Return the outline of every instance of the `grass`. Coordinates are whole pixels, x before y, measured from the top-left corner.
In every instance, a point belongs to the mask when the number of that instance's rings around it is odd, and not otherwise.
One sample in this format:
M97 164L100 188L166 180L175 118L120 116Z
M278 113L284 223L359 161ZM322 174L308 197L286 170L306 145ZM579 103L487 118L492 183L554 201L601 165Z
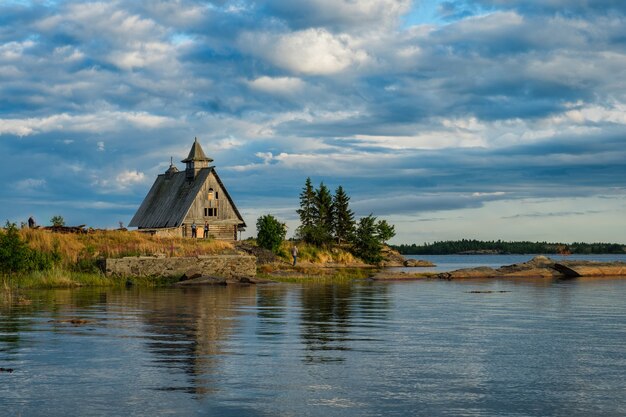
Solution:
M54 268L47 271L37 271L9 276L5 275L0 277L0 291L8 292L18 289L41 289L64 288L91 287L122 287L130 285L145 287L157 287L169 285L178 281L180 277L133 277L129 278L115 277L109 277L100 272L96 273L87 273L83 272L69 271L59 268Z
M157 237L134 231L96 231L84 234L62 234L40 229L25 229L20 230L21 237L26 241L31 248L48 253L57 252L61 257L62 266L67 267L78 264L80 261L107 258L118 258L126 256L144 256L159 255L169 257L208 255L234 251L233 244L229 242L214 240Z
M343 265L357 265L364 264L362 260L352 255L345 246L335 245L331 247L320 247L302 242L297 243L298 251L298 261L316 264L326 264L333 263ZM294 242L284 241L281 245L277 255L283 260L287 262L292 262L291 251Z

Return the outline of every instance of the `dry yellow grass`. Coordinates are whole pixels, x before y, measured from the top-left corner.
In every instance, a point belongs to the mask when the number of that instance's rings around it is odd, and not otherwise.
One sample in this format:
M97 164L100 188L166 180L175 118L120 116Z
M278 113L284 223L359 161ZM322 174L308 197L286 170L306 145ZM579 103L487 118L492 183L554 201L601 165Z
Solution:
M172 238L164 238L148 235L134 231L97 231L85 234L63 234L41 229L23 229L19 232L31 248L45 252L58 252L61 256L63 264L74 264L80 259L89 259L144 255L181 256L190 256L207 255L234 251L233 243L215 240Z
M334 246L330 248L322 248L301 242L297 244L299 251L298 256L298 260L315 264L328 264L332 263L344 265L359 264L363 264L362 261L354 256L343 247L339 246ZM284 241L282 244L279 252L284 259L291 262L291 249L293 246L293 242Z

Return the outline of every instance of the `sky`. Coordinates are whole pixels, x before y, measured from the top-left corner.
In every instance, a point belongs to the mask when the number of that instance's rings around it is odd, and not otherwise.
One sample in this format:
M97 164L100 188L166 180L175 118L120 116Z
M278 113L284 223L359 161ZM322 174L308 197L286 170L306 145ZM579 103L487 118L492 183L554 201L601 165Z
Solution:
M270 213L288 224L290 237L298 226L298 196L307 177L333 189L342 184L358 217L372 214L396 226L395 244L465 238L572 242L626 242L626 3L622 0L271 0L17 1L0 1L0 219L20 222L33 215L40 225L61 214L68 224L112 228L129 222L158 174L168 169L171 156L179 168L197 136L249 226L243 237L255 235L256 218Z

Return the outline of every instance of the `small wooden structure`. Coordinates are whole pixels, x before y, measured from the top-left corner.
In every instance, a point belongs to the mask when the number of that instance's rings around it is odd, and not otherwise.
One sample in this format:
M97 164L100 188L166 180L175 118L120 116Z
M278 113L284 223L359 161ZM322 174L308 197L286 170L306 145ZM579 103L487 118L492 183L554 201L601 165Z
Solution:
M222 240L237 240L237 231L245 229L246 224L213 166L209 164L214 160L207 157L196 138L187 158L182 161L186 164L185 171L179 171L172 162L165 173L159 175L136 213L129 224L129 227L137 227L139 231L162 236L173 236L192 237L192 224L197 225L197 238L202 238L205 224L209 225L209 237Z

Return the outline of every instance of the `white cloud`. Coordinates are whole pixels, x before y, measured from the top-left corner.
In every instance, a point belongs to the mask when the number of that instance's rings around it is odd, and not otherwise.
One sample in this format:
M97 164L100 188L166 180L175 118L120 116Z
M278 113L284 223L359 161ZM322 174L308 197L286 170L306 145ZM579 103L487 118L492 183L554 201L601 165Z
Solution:
M10 42L0 45L0 60L15 61L21 59L23 54L25 50L34 46L35 42L31 40L20 42Z
M365 50L361 48L357 41L348 34L335 35L325 29L317 28L304 30L285 34L253 33L244 34L240 42L242 48L252 54L261 56L279 67L284 68L293 72L311 75L328 75L341 72L353 66L363 64L369 59Z
M130 171L132 170L126 170L117 175L116 180L117 185L122 188L125 188L135 184L143 183L146 178L145 174L136 170Z
M254 89L265 92L280 94L291 94L299 92L303 88L305 84L301 79L294 77L273 77L263 76L248 82L248 85Z
M20 180L15 183L14 186L15 189L20 190L38 189L44 187L46 184L46 180L41 178L28 178L26 179Z
M148 129L155 129L175 125L177 121L168 117L154 115L144 112L133 112L103 111L97 113L78 115L60 114L39 118L13 119L0 119L0 135L7 134L21 136L27 136L35 134L56 131L91 132L119 131L125 126Z

